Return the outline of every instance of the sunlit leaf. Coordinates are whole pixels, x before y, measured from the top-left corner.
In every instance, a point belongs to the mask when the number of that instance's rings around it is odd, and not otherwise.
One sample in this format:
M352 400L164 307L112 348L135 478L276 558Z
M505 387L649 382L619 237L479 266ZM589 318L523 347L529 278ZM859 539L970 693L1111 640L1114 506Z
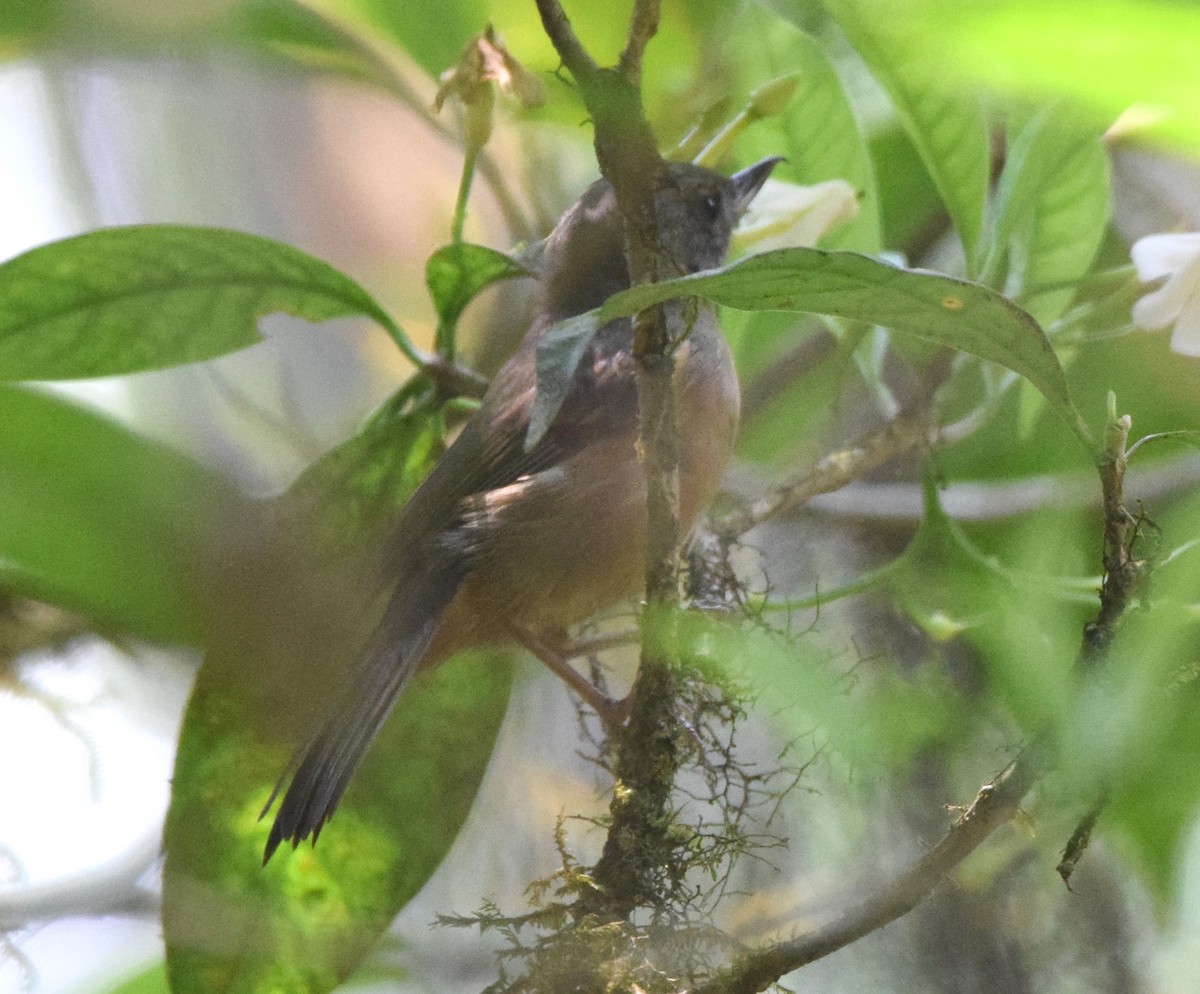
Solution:
M489 656L464 657L417 677L406 691L316 847L281 852L264 868L260 860L270 820L257 820L271 788L289 758L285 750L256 734L257 704L232 694L229 685L202 672L187 711L175 770L172 802L166 829L163 920L173 994L233 990L244 992L325 992L352 974L406 902L421 888L447 852L471 807L506 705L511 669L505 661Z
M1023 129L1012 145L997 187L994 250L1008 253L1007 291L1044 325L1062 315L1075 293L1072 284L1087 273L1104 236L1110 213L1110 182L1108 156L1096 134L1080 127L1077 116L1060 108L1043 109Z
M114 375L161 368L216 357L258 342L257 319L280 310L313 322L360 314L378 321L410 355L415 351L399 329L364 289L329 265L293 247L266 238L224 229L163 225L105 229L39 247L0 265L0 380L56 380Z
M965 249L969 273L977 273L990 170L990 148L986 118L978 99L968 91L948 84L938 58L915 53L909 45L904 16L872 0L824 0L826 5L856 50L891 97L897 113L922 158L953 221Z
M866 142L839 78L818 44L808 35L800 34L790 50L789 57L797 74L798 90L784 114L782 132L786 145L778 151L787 157L787 166L801 183L812 184L833 179L846 179L859 193L859 212L856 217L839 226L822 240L822 246L874 253L881 248L879 201L872 161Z
M504 659L483 655L462 657L413 679L316 847L278 853L265 869L261 859L270 821L258 819L271 789L287 766L291 749L337 697L365 628L371 624L377 592L369 549L440 451L441 419L414 383L376 413L364 430L310 468L259 524L243 525L226 563L213 626L219 637L205 659L186 713L176 763L167 829L163 921L172 991L325 992L354 971L405 903L420 889L449 849L470 809L506 707L512 669Z
M207 593L198 576L208 537L222 514L235 514L239 499L214 476L180 455L136 435L116 423L46 393L0 385L0 582L7 588L78 611L109 627L162 641L195 643L201 639L198 605Z

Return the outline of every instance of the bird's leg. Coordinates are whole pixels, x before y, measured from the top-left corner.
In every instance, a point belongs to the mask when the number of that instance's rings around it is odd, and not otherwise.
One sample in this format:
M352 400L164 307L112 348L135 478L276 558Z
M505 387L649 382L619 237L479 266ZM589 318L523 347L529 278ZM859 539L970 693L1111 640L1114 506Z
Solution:
M612 700L571 666L568 660L582 654L572 646L560 649L534 633L515 625L512 629L515 640L536 657L565 682L592 708L611 729L620 728L628 718L634 701L632 693L621 700ZM597 645L609 637L597 637ZM609 641L602 644L617 644ZM594 647L583 651L594 651Z
M560 650L562 658L569 660L605 651L610 648L632 644L636 641L640 633L636 627L620 631L588 636L583 636L562 646Z

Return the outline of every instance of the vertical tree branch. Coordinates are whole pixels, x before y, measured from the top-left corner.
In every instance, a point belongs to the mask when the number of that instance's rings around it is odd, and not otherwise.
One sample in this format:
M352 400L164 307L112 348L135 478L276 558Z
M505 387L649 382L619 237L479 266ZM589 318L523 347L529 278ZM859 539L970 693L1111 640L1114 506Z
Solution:
M638 314L634 320L633 354L637 363L641 450L647 489L646 609L643 621L643 652L634 689L635 708L620 738L614 769L617 782L610 811L612 823L601 858L591 872L597 888L579 903L579 913L625 919L636 907L655 902L655 879L669 846L669 803L678 764L679 719L677 711L678 684L667 631L679 601L679 454L673 388L674 357L664 309L660 304ZM640 85L643 52L659 26L660 0L636 0L627 41L617 68L599 68L581 46L557 0L536 0L544 28L578 86L595 126L595 149L601 172L611 184L625 222L629 270L632 284L654 281L671 272L659 236L654 198L666 168L642 109Z

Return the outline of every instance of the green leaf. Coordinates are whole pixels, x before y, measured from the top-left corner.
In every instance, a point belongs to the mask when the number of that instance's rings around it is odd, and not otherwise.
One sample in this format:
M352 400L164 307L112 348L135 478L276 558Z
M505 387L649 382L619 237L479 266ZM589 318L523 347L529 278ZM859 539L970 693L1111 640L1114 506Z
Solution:
M258 342L257 319L282 310L311 322L352 315L367 315L383 325L406 353L419 359L416 349L364 289L332 267L286 244L232 230L168 225L105 229L39 247L0 265L0 380L58 380L132 373L213 358Z
M825 4L860 56L891 97L897 113L926 166L953 221L966 253L968 273L978 273L990 168L990 146L986 119L979 102L967 91L948 84L939 59L915 53L907 34L900 34L907 20L876 0L825 0Z
M998 184L993 253L1007 252L1009 264L1006 293L1019 301L1044 325L1060 317L1074 298L1074 283L1088 272L1106 231L1110 212L1110 173L1107 155L1097 135L1079 125L1077 116L1060 107L1043 109L1023 129L1012 146Z
M481 0L445 0L436 4L397 4L390 0L342 0L344 5L361 13L384 36L398 43L401 49L435 77L455 64L468 41L483 28L492 12Z
M540 441L552 423L567 395L577 366L588 344L602 323L596 310L561 321L538 339L536 354L537 389L526 435L525 446L528 451Z
M226 514L236 517L237 498L218 478L176 453L137 436L116 423L43 392L0 385L0 585L75 610L116 629L163 642L199 642L202 636L198 606L206 596L201 567L211 534Z
M354 972L406 902L419 891L450 848L473 803L506 706L512 669L504 659L479 655L461 657L416 677L404 694L316 847L280 853L264 868L260 859L270 821L258 817L288 757L277 742L260 734L263 701L236 691L225 678L228 672L205 663L189 704L182 732L165 835L163 922L171 990L176 994L222 991L307 994L332 990Z
M872 130L870 146L873 160L886 166L877 172L882 219L884 224L883 243L887 245L920 244L922 233L927 232L931 221L941 209L939 195L911 139L897 121Z
M675 297L697 295L729 307L748 310L780 310L827 314L877 325L996 362L1024 376L1037 387L1082 441L1091 446L1090 434L1071 401L1065 375L1042 329L1028 313L986 286L934 273L905 269L854 253L798 248L750 256L723 269L636 287L612 297L600 308L596 319L601 323Z
M167 823L163 921L172 991L325 992L346 979L443 859L470 809L507 704L512 669L503 657L467 655L418 676L406 690L316 847L278 853L265 869L260 861L270 823L258 818L292 751L339 692L362 638L377 616L379 591L370 550L441 451L441 418L428 385L418 376L379 410L360 433L313 465L280 501L263 506L265 523L243 525L241 541L231 548L214 613L221 621L185 714Z
M423 377L415 377L380 406L358 432L300 474L281 502L284 514L305 536L305 541L316 546L318 556L335 555L340 550L370 543L392 520L444 450L441 414L428 406L434 395Z
M66 0L43 0L39 3L12 3L0 4L0 58L10 58L25 54L33 45L43 42L52 37L60 28L64 19Z
M426 281L442 327L453 328L467 305L483 289L497 281L531 275L527 269L508 256L485 246L459 242L443 246L430 256L426 265Z
M165 964L160 961L121 982L114 987L106 988L105 994L170 994L167 982Z
M863 134L839 78L819 45L808 34L799 34L788 54L789 63L798 73L799 86L795 97L790 101L782 122L787 163L800 183L813 184L832 179L843 179L859 190L859 213L855 218L831 232L822 242L826 247L876 253L881 247L879 201L873 163Z

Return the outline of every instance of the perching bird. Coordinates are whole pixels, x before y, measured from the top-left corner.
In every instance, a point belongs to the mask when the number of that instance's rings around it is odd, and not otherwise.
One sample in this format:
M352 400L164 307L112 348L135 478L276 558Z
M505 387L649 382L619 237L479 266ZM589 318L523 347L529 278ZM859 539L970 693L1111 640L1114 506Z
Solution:
M595 182L565 214L545 243L534 320L515 354L498 372L478 410L404 508L382 545L379 568L395 584L382 620L349 678L345 693L292 764L294 771L268 836L264 862L283 841L318 837L411 674L469 647L510 641L527 646L559 672L550 641L556 633L643 589L646 544L646 485L637 451L638 405L630 318L615 319L597 332L577 368L564 402L544 436L527 452L525 440L536 388L535 357L539 335L563 319L584 313L630 285L623 222L610 184ZM739 411L739 389L732 359L711 306L702 303L683 320L682 302L666 305L687 337L676 351L675 383L679 449L681 527L686 533L718 485L733 447ZM660 237L672 267L680 275L721 265L737 220L779 160L771 157L729 178L688 164L666 164L655 197ZM586 693L590 686L572 670L570 683Z

